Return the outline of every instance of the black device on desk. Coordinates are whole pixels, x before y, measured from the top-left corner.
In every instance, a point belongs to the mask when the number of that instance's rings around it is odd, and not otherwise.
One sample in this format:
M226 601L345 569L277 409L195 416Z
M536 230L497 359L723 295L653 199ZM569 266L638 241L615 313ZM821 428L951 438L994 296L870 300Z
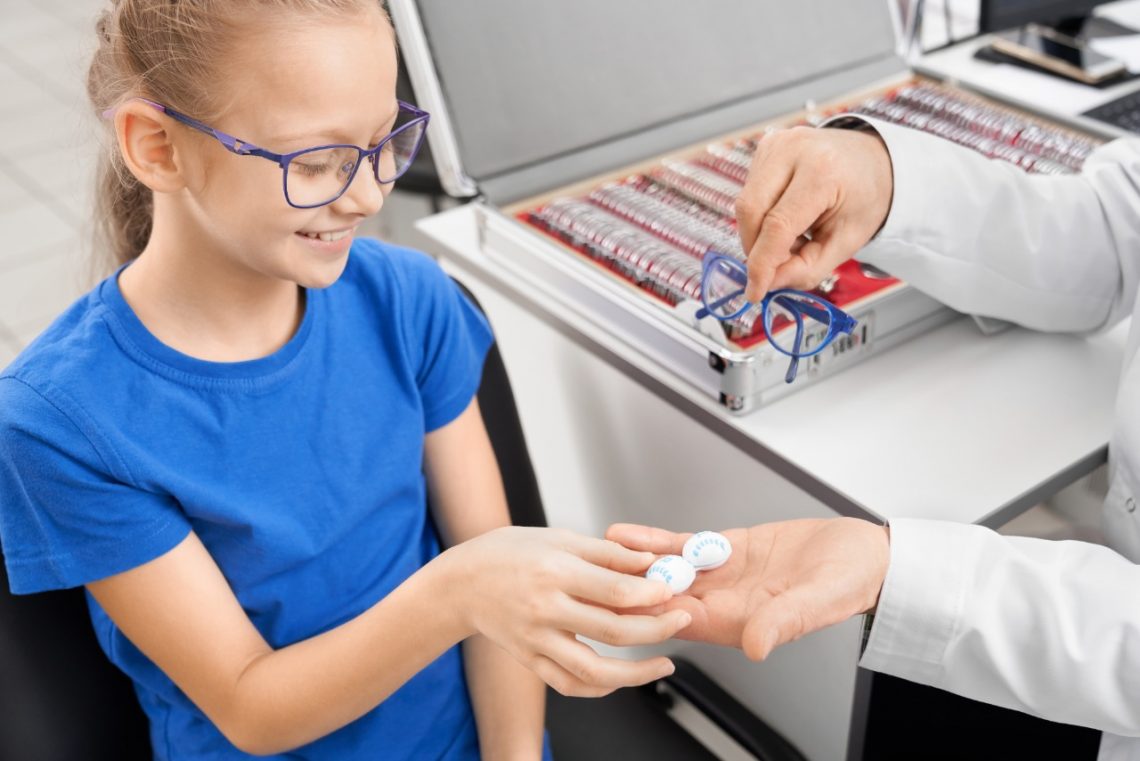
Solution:
M1056 32L1048 27L1031 23L1024 26L995 34L992 44L993 49L1006 55L1034 65L1053 73L1087 84L1095 84L1124 75L1128 69L1118 60L1097 52L1083 42Z
M1136 34L1140 31L1119 24L1106 18L1092 15L1092 11L1096 6L1104 4L1106 0L981 0L979 30L983 33L997 32L1032 23L1048 26L1062 35L1083 40L1099 37Z

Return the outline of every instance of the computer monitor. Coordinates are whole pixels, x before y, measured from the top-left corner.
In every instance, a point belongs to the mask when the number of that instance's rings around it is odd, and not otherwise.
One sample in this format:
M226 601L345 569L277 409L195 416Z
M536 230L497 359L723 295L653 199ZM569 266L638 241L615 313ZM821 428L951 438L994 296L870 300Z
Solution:
M980 11L980 31L984 33L995 32L1020 26L1032 22L1052 27L1064 34L1074 37L1114 36L1124 34L1136 34L1137 30L1128 28L1106 19L1090 15L1097 5L1104 4L1105 0L981 0Z

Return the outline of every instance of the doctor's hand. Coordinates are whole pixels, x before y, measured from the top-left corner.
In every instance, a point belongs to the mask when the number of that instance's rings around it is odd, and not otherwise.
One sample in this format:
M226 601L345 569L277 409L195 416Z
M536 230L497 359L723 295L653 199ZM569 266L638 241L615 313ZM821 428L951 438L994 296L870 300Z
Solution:
M678 637L741 648L750 659L763 660L778 646L876 607L889 561L889 535L886 527L851 518L785 521L720 532L732 543L733 552L728 562L720 568L699 573L690 590L647 612L682 609L692 614L693 622ZM689 534L678 534L661 529L629 524L615 524L608 529L606 537L631 549L679 555Z
M811 289L870 240L882 226L892 205L893 181L891 161L885 146L877 134L846 129L798 127L768 134L759 141L745 187L736 202L739 234L748 257L749 280L745 298L756 303L770 290L783 287Z

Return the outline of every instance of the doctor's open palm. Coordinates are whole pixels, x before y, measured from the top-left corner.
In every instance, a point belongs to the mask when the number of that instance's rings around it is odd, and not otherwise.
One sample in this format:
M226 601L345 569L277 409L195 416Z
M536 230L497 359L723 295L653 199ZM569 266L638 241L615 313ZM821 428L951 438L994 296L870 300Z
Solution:
M686 594L677 595L664 605L665 609L683 608L693 616L693 623L676 636L740 648L753 660L764 660L777 646L875 608L889 562L889 536L886 527L851 518L786 521L721 532L733 545L733 553L724 567L700 573ZM608 529L606 537L631 549L679 555L689 534L675 533L662 529L630 524L615 524Z

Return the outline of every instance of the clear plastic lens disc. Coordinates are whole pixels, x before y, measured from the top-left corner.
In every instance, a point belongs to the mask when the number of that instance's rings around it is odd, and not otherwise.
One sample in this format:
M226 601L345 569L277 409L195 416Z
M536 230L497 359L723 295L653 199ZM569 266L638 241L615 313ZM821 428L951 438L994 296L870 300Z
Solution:
M826 304L819 299L806 294L786 293L777 293L769 300L766 315L765 329L772 344L784 352L793 355L805 355L814 352L830 332L831 314Z
M744 298L744 290L747 283L747 276L743 266L733 261L717 260L708 269L704 279L702 296L706 306L711 313L722 318L733 317L748 305Z

